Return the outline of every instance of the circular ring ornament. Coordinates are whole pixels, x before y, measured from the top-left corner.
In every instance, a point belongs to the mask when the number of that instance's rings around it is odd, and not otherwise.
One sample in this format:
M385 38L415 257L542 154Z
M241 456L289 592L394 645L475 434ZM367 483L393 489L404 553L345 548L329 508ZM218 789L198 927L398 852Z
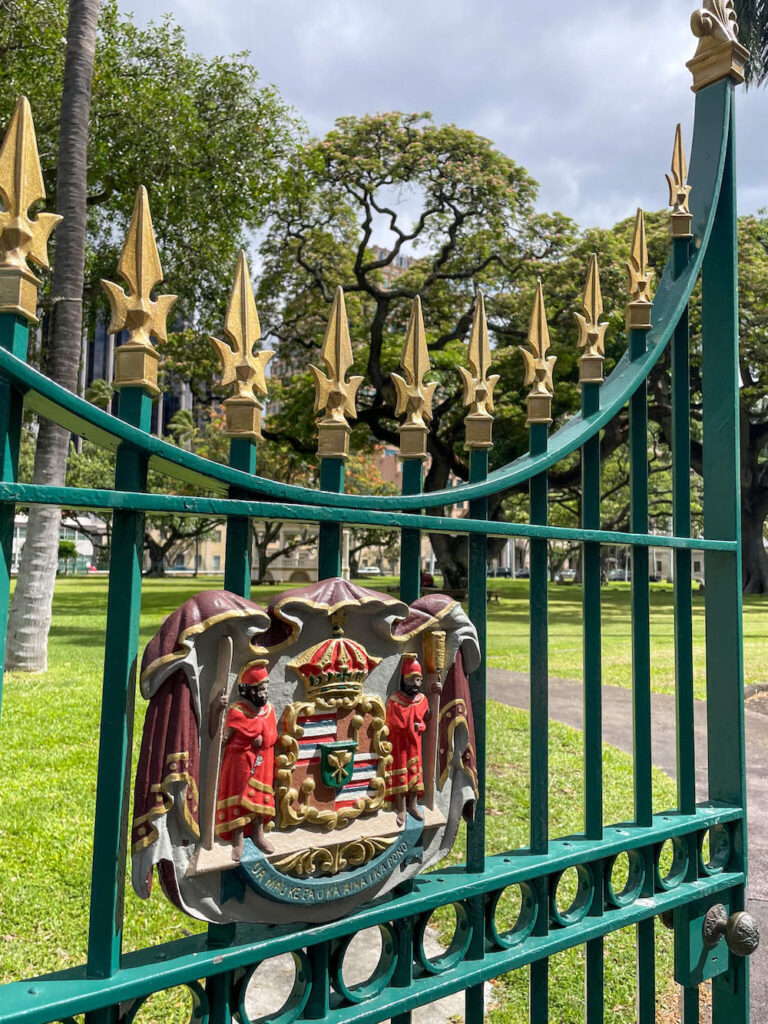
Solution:
M730 859L731 851L731 843L730 832L727 826L720 824L700 833L698 837L698 861L700 873L707 876L715 875L722 872ZM709 860L705 862L703 848L704 840L707 835L709 836Z
M628 906L635 902L641 893L645 878L645 869L642 856L638 850L627 850L628 866L627 880L621 890L615 891L612 884L612 872L618 858L622 854L618 854L607 863L605 870L605 888L606 900L609 905L618 908Z
M246 1011L245 1003L248 986L258 968L272 957L254 964L242 980L237 997L238 1013L240 1020L246 1024L293 1024L301 1015L309 998L312 976L310 960L304 950L291 951L294 960L295 974L293 987L283 1006L275 1013L256 1018L250 1018Z
M576 893L570 906L565 911L561 911L557 904L557 890L561 880L568 868L553 876L553 884L550 890L550 917L552 922L560 926L565 927L578 923L585 918L591 907L593 901L595 888L591 872L587 866L579 864L576 868L578 876Z
M397 946L395 932L389 924L378 924L382 944L380 957L375 969L367 980L359 984L349 985L345 982L343 975L344 961L351 943L356 936L354 933L342 939L334 951L332 962L332 982L335 989L344 999L353 1004L361 1003L379 994L389 983L393 975L397 962Z
M198 981L191 981L180 986L188 989L192 997L192 1011L188 1024L208 1024L210 1013L208 999L204 989ZM157 993L168 990L160 989L144 997L135 1000L123 1019L123 1024L132 1024L142 1006ZM178 986L170 986L175 989Z
M498 905L502 896L512 885L493 893L488 905L488 928L492 941L501 948L508 949L515 947L530 936L535 925L538 909L533 888L526 882L516 883L520 891L521 905L518 917L513 927L507 931L499 931L496 922L496 916Z
M676 836L671 839L657 845L654 854L654 862L655 884L657 889L663 891L670 891L677 888L683 881L688 868L689 859L685 837ZM667 874L662 876L659 862L662 850L669 840L672 844L672 863Z
M426 929L431 918L433 910L421 915L417 921L414 933L414 944L415 958L420 967L426 972L433 975L441 974L459 964L464 958L468 950L472 936L472 927L467 909L463 901L452 904L456 917L456 927L450 944L446 951L434 959L428 957L424 948L424 941Z

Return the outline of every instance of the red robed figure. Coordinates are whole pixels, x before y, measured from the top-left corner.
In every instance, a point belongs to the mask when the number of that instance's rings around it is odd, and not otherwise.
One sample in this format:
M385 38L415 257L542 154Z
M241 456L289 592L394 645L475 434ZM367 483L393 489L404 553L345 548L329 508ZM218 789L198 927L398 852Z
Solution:
M258 710L249 701L242 698L229 707L225 721L225 729L232 731L224 752L218 791L216 819L216 835L226 841L231 840L233 831L243 828L245 837L251 835L251 825L255 818L272 819L275 813L274 788L274 748L278 734L274 707L268 703ZM254 746L254 741L261 737L261 745Z
M421 737L426 728L425 719L430 711L428 701L424 693L418 693L412 698L401 691L397 691L388 699L386 720L389 731L389 740L392 744L393 762L387 778L386 798L392 801L397 794L415 793L423 795L424 789L422 770L422 760Z

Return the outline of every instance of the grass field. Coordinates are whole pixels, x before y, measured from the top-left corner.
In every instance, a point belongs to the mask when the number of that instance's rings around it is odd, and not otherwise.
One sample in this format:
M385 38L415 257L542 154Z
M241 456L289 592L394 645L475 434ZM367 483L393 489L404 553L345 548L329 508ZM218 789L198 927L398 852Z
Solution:
M0 739L0 978L6 981L83 962L87 939L88 899L107 580L60 580L56 592L48 671L34 676L7 676ZM528 750L527 715L493 704L490 709L488 764L488 839L490 852L501 852L526 844L528 812ZM551 768L551 832L553 837L581 830L581 734L552 722L550 732ZM489 663L525 671L527 644L527 585L521 581L492 581L502 599L489 610ZM150 901L140 901L129 888L125 908L125 946L128 950L198 931L202 926L172 909L156 887ZM576 678L580 675L580 594L576 587L552 587L552 674ZM633 934L617 933L606 940L606 1006L613 1022L634 1020ZM205 586L221 586L221 580L145 580L141 621L142 646L174 607ZM608 681L627 684L622 653L628 642L628 591L621 585L604 589L604 633ZM553 1021L582 1020L583 952L578 949L552 958ZM605 749L607 823L632 818L631 759L609 747ZM523 970L496 982L493 1020L505 1024L525 1018L526 978ZM673 657L670 591L653 591L653 633L669 637L654 662ZM655 806L660 810L674 805L674 784L658 772L654 779ZM659 986L672 975L669 934L659 929ZM747 607L754 636L754 665L757 672L761 639L757 606ZM145 703L139 699L136 716L135 764ZM276 591L273 586L253 593L254 600L266 604ZM177 1019L166 1010L153 1016L148 1007L142 1021ZM695 597L697 622L703 622L699 596ZM664 672L656 677L657 688L664 688Z

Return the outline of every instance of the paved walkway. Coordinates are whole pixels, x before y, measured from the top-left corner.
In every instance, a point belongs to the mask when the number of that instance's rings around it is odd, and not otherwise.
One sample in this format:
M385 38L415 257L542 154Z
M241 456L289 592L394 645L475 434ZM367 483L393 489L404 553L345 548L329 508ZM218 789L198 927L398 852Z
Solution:
M745 710L747 755L747 791L749 822L749 910L758 923L764 940L751 958L751 997L752 1015L755 1020L768 1020L768 703L759 699L753 706L761 711L751 710L749 701ZM673 695L654 694L652 700L652 763L674 778L676 773L675 707ZM605 742L632 753L632 707L630 690L617 687L603 687L603 735ZM583 720L581 683L550 678L550 718L581 730ZM497 669L488 669L488 696L492 699L523 709L529 708L528 675ZM706 704L697 700L695 709L697 800L707 800L707 751Z

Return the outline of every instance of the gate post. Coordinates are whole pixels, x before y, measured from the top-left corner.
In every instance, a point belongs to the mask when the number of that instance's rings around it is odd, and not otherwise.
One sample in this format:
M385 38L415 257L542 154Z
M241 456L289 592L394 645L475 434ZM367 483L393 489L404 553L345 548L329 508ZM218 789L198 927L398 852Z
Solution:
M144 512L115 510L111 551L96 800L87 972L90 978L109 978L119 969L121 955L131 759L138 645L144 527ZM118 418L149 433L153 399L160 393L157 384L158 355L150 338L166 339L165 318L176 296L162 296L153 302L150 291L163 281L145 187L139 188L118 270L129 288L127 295L120 286L104 281L112 309L111 333L129 328L129 340L117 350L115 384L119 391ZM134 493L146 491L147 457L123 444L116 454L115 489ZM88 1014L89 1023L116 1020L116 1006Z
M603 836L602 718L601 615L601 551L599 542L585 542L582 546L583 618L583 724L585 791L585 835L588 840L601 840ZM603 381L604 337L608 324L599 322L603 310L597 256L592 254L582 301L583 315L576 313L580 333L579 346L585 349L579 361L582 417L586 420L600 411L600 387ZM600 530L601 481L600 436L598 432L584 444L581 451L582 509L582 525L585 529ZM586 943L585 1002L587 1024L602 1024L604 1017L604 939L600 937ZM594 893L589 916L600 917L603 913L603 880L601 872L594 872Z
M729 133L720 196L702 273L702 369L704 524L707 538L736 541L736 551L709 551L705 553L705 577L706 659L709 799L746 808L742 642L740 462L739 425L737 225L734 161L733 81L709 87L729 90L731 107ZM745 1024L749 1019L749 969L747 959L729 953L729 971L713 979L713 1024ZM731 869L747 871L747 837L744 817L735 823ZM742 886L732 894L731 912L744 909L745 893Z
M488 542L486 533L471 533L468 539L468 615L477 630L481 659L469 679L474 725L478 796L473 820L468 823L467 844L467 871L479 873L486 871L485 793L486 789L486 650L487 620L487 568ZM483 295L478 290L468 355L473 375L464 372L464 402L470 406L470 412L465 418L466 435L465 448L469 453L469 483L478 483L487 479L489 452L492 447L493 405L492 395L497 376L488 377L491 357ZM482 960L485 950L485 897L481 895L469 901L472 936L468 955L470 959ZM467 988L465 999L466 1019L469 1024L482 1024L484 1017L484 984ZM475 498L469 502L469 519L485 521L488 517L488 498Z
M530 853L547 855L549 848L549 814L548 793L549 771L548 744L549 738L548 663L548 541L543 538L531 538L530 546ZM526 364L525 383L533 386L527 397L527 424L529 428L529 449L531 456L543 455L547 450L553 388L552 374L557 357L547 355L550 345L542 285L540 280L537 284L528 338L531 353L521 348ZM548 977L548 958L540 958L531 963L529 981L529 1011L531 1024L546 1024L549 1018ZM530 521L532 525L546 526L548 519L548 476L546 469L529 479ZM538 937L547 936L549 928L549 901L548 880L544 878L535 881L538 909L533 934Z
M48 268L47 243L49 235L61 219L58 215L43 212L32 220L28 215L29 208L39 200L46 199L30 106L26 97L19 97L0 150L0 188L4 209L0 214L0 346L19 358L26 361L30 326L37 323L37 289L40 282L28 267L29 258L43 268ZM23 394L4 378L0 382L0 483L16 483L23 410ZM2 705L2 692L11 577L15 503L3 501L0 505L0 545L2 552L0 575L0 709Z

